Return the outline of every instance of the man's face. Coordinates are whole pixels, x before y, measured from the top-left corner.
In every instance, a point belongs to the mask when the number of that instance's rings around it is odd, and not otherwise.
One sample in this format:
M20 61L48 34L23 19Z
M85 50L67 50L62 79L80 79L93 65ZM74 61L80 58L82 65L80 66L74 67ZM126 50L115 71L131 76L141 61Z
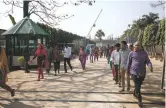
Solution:
M140 50L140 46L139 45L135 45L134 47L134 51L136 51Z
M121 44L121 48L124 49L125 47L125 46L122 42Z
M121 49L119 48L121 47L116 47L117 50Z
M68 48L68 45L66 43L65 47Z

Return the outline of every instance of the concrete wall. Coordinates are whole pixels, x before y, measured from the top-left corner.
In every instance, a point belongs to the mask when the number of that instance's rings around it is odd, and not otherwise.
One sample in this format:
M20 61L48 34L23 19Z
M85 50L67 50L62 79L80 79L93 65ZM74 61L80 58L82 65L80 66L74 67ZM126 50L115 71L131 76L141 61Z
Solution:
M94 41L96 42L96 46L107 46L108 44L112 46L113 45L116 43L116 40L102 40L101 42L99 41Z

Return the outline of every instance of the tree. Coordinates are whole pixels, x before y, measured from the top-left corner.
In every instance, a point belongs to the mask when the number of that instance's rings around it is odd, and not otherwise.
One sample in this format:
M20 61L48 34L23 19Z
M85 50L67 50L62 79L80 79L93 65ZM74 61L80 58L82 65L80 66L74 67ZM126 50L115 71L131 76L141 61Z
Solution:
M103 39L101 38L105 36L105 33L100 29L96 32L95 36L99 38L100 41Z
M155 8L161 6L162 6L164 10L165 8L166 1L164 0L163 1L159 0L158 1L158 2L154 4L150 4L151 6L151 7Z
M95 4L95 0L80 0L76 2L73 2L70 0L70 2L61 2L61 4L59 0L3 0L3 2L6 6L7 5L12 7L7 10L8 11L4 13L10 14L13 13L15 8L17 7L19 8L23 8L24 13L23 17L27 16L29 17L33 14L37 16L38 16L41 21L39 22L42 22L51 26L59 25L58 24L59 22L63 20L67 19L73 16L74 15L67 15L69 14L61 15L57 16L57 9L69 4L69 3L75 5L73 6L77 6L81 4L82 3L89 3L87 4L91 6L94 2Z
M72 40L77 40L85 38L76 34L71 33L63 30L54 28L49 26L45 24L39 23L37 23L40 27L49 33L50 35L49 39L52 40L52 41L58 43L56 42L61 43L65 43L63 42L71 43L74 41ZM94 44L94 42L90 40L87 40L92 44Z

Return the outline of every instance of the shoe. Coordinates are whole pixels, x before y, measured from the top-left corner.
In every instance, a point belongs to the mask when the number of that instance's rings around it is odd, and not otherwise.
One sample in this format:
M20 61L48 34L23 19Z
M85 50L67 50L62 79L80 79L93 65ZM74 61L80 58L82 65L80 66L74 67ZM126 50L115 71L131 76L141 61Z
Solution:
M15 95L15 90L13 88L11 92L11 97L14 97Z
M43 79L44 79L44 77L40 78Z
M122 87L120 84L119 87Z
M135 93L135 89L133 93L134 98L138 99L137 95Z
M30 71L25 71L25 73L30 73Z
M40 81L40 79L37 79L37 81Z
M115 84L118 84L118 82L115 82Z
M122 89L118 92L124 92L126 90Z
M54 76L57 76L57 74L54 74Z
M142 108L143 107L143 103L142 102L138 102L139 107Z
M73 68L71 68L71 71L73 71Z

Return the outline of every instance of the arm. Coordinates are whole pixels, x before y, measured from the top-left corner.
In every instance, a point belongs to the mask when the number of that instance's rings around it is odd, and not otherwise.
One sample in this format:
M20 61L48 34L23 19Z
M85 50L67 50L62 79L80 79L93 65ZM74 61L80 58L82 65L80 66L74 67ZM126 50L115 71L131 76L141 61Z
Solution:
M127 69L128 75L130 73L130 69L132 62L132 52L130 52L128 56L127 65Z
M111 55L112 63L114 62L114 50Z
M151 72L153 72L153 67L151 62L149 58L147 53L145 52L146 53L145 60L145 61Z
M37 56L36 54L35 54L31 61L35 59Z
M121 64L121 50L119 53L119 68Z

